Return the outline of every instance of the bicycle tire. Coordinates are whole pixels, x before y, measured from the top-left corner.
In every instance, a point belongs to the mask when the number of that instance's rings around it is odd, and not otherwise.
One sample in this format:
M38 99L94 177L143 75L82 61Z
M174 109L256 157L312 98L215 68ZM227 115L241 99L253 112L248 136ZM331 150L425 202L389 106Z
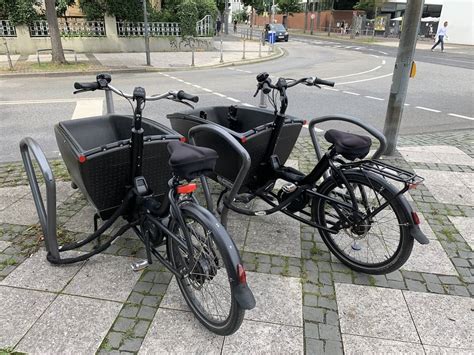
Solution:
M381 196L385 201L389 201L389 205L375 216L379 215L388 208L392 210L396 218L396 223L399 229L399 239L397 247L393 254L385 260L373 263L357 261L355 257L350 255L351 251L356 254L360 251L352 245L348 253L344 252L336 239L343 239L343 237L338 238L341 231L336 235L322 229L318 230L324 242L332 253L344 264L353 270L369 274L386 274L394 271L401 267L408 259L413 248L414 240L409 231L409 219L401 201L402 196L395 197L397 191L395 187L385 180L371 173L356 171L344 171L343 173L349 184L353 184L360 192L360 198L356 198L360 206L360 200L367 205L368 201L364 201L363 191L368 192L373 191L376 197ZM312 217L318 224L328 227L328 220L335 216L327 212L331 209L330 202L320 198L313 200L312 208ZM318 189L318 192L326 196L337 197L342 201L349 203L351 201L345 193L337 192L337 189L341 189L342 183L331 176L323 182ZM370 249L369 233L374 227L372 220L366 227L367 258L369 258L369 247ZM354 237L354 229L351 229L349 239ZM358 241L363 239L361 235L357 235ZM363 232L359 229L365 227L359 227L358 234ZM348 236L347 228L344 231ZM379 234L383 231L379 228ZM383 244L387 247L385 240ZM356 243L354 238L352 243Z
M213 262L217 257L216 252L220 253L225 271L211 278L210 282L216 278L225 279L228 286L228 294L230 295L228 315L223 320L218 322L213 319L202 309L202 305L197 303L197 299L191 292L191 288L195 287L197 280L194 280L203 275L197 272L193 273L194 267L187 277L180 278L176 276L176 280L184 298L189 307L199 321L207 328L211 331L219 335L228 335L232 334L239 329L244 317L245 311L239 304L236 299L234 293L229 277L229 270L234 267L228 259L222 257L226 253L221 253L219 245L223 244L213 242L211 249ZM214 221L206 221L198 211L204 208L193 203L192 209L189 203L186 209L180 209L183 219L188 226L190 221L197 222L206 231L206 235L211 237L212 241L220 237L215 227L219 223L216 218ZM168 256L171 263L178 270L182 267L183 259L182 250L172 238L168 238ZM180 232L181 226L174 218L170 224L170 230L177 236ZM192 234L196 234L189 226L188 231ZM211 254L208 250L208 260ZM199 239L194 235L194 239Z

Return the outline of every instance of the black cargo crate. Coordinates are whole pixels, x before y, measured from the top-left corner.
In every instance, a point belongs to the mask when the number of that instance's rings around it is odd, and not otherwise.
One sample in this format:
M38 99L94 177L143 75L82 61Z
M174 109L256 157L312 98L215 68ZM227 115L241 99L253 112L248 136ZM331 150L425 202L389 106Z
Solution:
M55 127L56 140L63 159L71 176L72 181L77 185L86 197L95 207L103 219L109 218L121 203L126 193L126 187L131 185L131 146L130 141L133 116L110 115L59 122ZM171 140L179 140L181 136L169 128L151 120L142 118L142 126L144 130L143 173L154 194L160 196L167 192L171 172L168 164L169 156L167 149L167 143Z
M274 112L263 109L240 106L215 106L185 111L168 115L172 128L187 138L189 130L196 125L205 124L216 124L220 126L237 139L248 152L251 158L251 166L243 184L244 188L256 174L258 166L262 163L270 138L273 128ZM233 182L237 175L241 166L239 155L221 138L210 132L203 132L195 137L197 145L208 147L216 150L219 156L216 166L216 174ZM304 121L295 117L287 116L274 152L279 156L280 161L283 165L288 158L295 144L303 125Z

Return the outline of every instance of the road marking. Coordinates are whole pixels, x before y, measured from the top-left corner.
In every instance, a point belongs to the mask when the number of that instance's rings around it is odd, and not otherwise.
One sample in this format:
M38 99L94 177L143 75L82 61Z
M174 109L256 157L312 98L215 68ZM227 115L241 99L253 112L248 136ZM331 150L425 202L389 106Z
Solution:
M225 98L228 96L225 95L217 92L213 92L214 95Z
M341 85L356 83L370 81L379 79L387 77L392 76L392 73L390 73L388 74L379 76L370 78L357 80L348 82L338 83L336 84Z
M379 58L379 56L376 55L373 55L373 54L369 54L369 56L372 56L372 57ZM385 63L382 63L385 64ZM383 62L384 62L384 61Z
M410 104L406 103L405 102L404 106L410 106Z
M378 66L374 68L366 71L355 73L339 76L326 78L326 80L336 79L341 78L347 77L360 75L375 71L381 68L383 66Z
M324 132L324 130L314 127L312 128L317 132ZM308 129L309 129L309 123L306 124L302 126L304 127Z
M203 87L202 90L206 91L207 92L212 93L213 91L209 89Z
M348 91L342 91L342 92L347 94L356 96L360 96L360 94L358 93L356 93Z
M441 111L433 109L420 106L416 106L416 108L427 111L431 112L440 113Z
M376 51L379 53L386 55L388 55L388 53L381 51Z
M354 48L354 50L358 50L363 49L361 47L358 47Z
M96 98L85 98L81 99L46 99L30 100L26 100L4 101L0 101L0 105L14 105L33 104L44 104L65 103L76 103L80 101L93 101L98 99Z
M88 117L98 116L102 115L103 109L103 99L95 99L93 100L86 100L88 101L82 100L77 102L74 112L71 118L73 120Z
M333 88L327 87L323 87L323 89L333 91L339 91L341 90Z
M246 103L244 103L241 105L248 107L256 107L256 106Z
M449 116L453 116L454 117L466 119L470 120L474 120L474 117L470 117L462 115L452 113L448 113Z
M173 78L176 80L180 82L184 83L184 80L177 78Z
M239 103L237 102L242 102L239 100L235 99L231 97L226 97L227 99L231 101Z
M375 100L384 101L384 100L385 99L376 97L370 96L365 96L366 98Z
M182 82L187 85L192 85L190 82L184 81Z
M386 64L386 60L382 60L382 65L385 65Z
M194 86L196 88L201 89L202 87L198 85L194 84L191 86Z
M170 76L169 74L161 73L159 73L167 77L171 77Z

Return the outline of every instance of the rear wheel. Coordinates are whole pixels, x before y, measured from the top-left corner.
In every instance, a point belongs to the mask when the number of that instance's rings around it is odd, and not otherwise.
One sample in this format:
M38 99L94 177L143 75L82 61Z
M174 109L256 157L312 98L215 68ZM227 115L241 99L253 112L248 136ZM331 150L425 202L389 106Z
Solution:
M365 175L359 172L345 172L344 174L355 195L359 211L358 217L365 217L384 203L389 202L387 206L375 215L365 220L361 223L354 222L348 227L333 233L319 229L320 235L332 253L342 262L354 270L370 274L385 274L396 270L403 265L411 254L414 240L409 231L409 221L399 198L394 198L397 192L395 188L386 181L370 175ZM315 200L312 207L312 216L318 224L331 228L346 217L350 220L354 220L351 199L346 185L338 185L334 178L329 178L319 187L319 192L340 202L346 206L322 199Z
M235 298L229 276L229 270L233 267L228 259L223 257L223 253L215 239L220 237L214 234L210 225L200 217L200 213L194 213L190 208L180 210L193 245L193 256L195 261L194 265L189 265L190 251L181 246L171 238L168 238L169 258L174 267L178 270L187 269L183 278L176 277L179 287L188 305L201 323L214 333L221 335L228 335L234 333L240 326L243 320L245 310L241 308ZM177 221L173 220L169 229L186 244L186 239L182 227Z

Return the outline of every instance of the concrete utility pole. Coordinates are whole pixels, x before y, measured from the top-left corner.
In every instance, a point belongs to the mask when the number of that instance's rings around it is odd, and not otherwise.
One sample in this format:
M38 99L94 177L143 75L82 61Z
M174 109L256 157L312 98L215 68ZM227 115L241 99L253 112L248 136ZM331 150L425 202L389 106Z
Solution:
M393 76L383 133L387 139L387 149L385 153L387 155L393 154L396 148L401 121L407 92L408 84L416 46L417 35L423 8L424 0L411 0L407 2L407 6L404 18L403 29L400 40L398 50Z
M148 24L147 13L147 7L146 0L143 0L144 21L144 33L145 43L146 61L146 65L149 66L151 65L150 51L149 40Z

